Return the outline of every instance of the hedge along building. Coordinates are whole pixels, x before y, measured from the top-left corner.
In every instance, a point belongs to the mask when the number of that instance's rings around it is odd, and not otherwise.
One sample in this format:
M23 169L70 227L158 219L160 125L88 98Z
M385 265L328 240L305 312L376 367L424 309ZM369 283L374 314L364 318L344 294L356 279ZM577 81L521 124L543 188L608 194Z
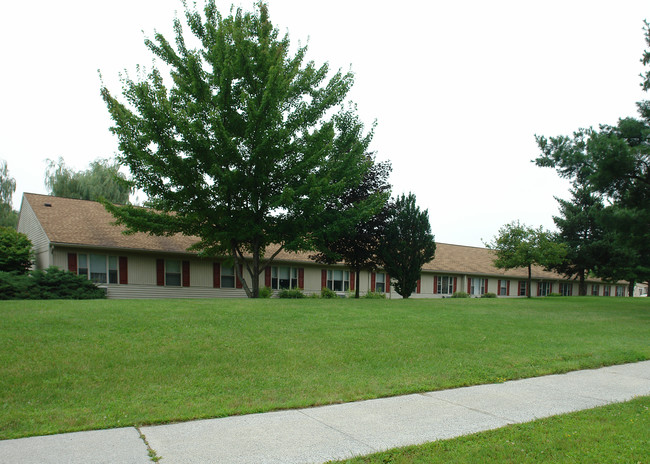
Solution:
M185 235L156 236L140 233L125 235L123 227L114 225L114 219L100 203L35 194L24 193L17 230L28 236L35 246L35 268L44 269L54 266L85 276L106 289L108 298L194 298L245 297L245 292L232 267L223 259L204 258L186 250L199 239ZM424 266L413 298L447 297L460 290L476 297L491 291L501 297L520 297L526 295L527 269L500 270L493 266L494 252L488 249L438 243L435 259ZM382 272L361 272L358 283L353 272L344 265L321 265L311 260L308 253L280 252L271 264L259 278L260 284L276 290L284 288L298 288L307 293L318 293L324 287L340 292L353 291L357 285L362 294L371 291L386 293L388 298L399 298L390 285L390 276ZM578 282L533 266L531 295L544 296L554 292L569 296L578 294ZM624 296L625 284L609 284L595 279L587 281L590 294L606 296Z

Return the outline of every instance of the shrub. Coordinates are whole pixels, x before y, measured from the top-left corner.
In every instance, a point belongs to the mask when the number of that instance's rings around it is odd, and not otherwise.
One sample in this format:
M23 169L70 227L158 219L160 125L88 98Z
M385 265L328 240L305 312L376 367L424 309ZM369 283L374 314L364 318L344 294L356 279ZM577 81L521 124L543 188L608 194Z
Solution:
M335 292L326 287L323 287L321 290L321 298L337 298L337 296Z
M481 295L481 298L497 298L497 296L496 294L491 292L488 292Z
M385 299L386 297L387 296L383 293L374 292L370 291L371 292L367 292L363 297L363 298L372 299Z
M451 297L452 298L468 298L470 297L469 293L460 291L461 292L454 292Z
M279 298L285 298L296 299L305 298L305 294L299 289L282 289L279 293Z
M265 286L259 289L259 297L262 298L271 298L272 294L273 296L273 291L270 287L266 286Z
M0 227L0 271L7 272L11 272L15 271L19 274L26 274L32 265L34 258L32 243L26 235L18 232L12 228L4 227Z
M26 275L21 275L15 272L0 272L0 299L99 299L107 297L105 291L83 277L51 266L46 271L40 270L32 271Z
M563 296L559 293L551 293L549 294L548 295L548 296L553 297L559 297Z

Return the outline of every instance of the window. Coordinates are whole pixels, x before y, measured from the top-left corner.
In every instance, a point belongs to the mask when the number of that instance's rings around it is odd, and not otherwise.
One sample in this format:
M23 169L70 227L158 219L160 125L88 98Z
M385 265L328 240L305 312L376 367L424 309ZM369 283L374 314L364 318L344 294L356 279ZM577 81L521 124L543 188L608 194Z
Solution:
M571 283L563 282L561 283L560 284L560 292L562 296L571 296L572 294L572 290L573 284Z
M453 294L453 288L454 278L451 276L436 276L436 293L443 294Z
M374 291L378 293L385 293L386 291L386 275L383 273L378 273L377 275L376 273L375 287Z
M625 295L625 288L626 287L617 285L616 288L616 296L619 297L624 297Z
M603 288L603 296L610 296L611 292L611 286L609 285L605 285Z
M117 284L118 282L118 261L116 256L109 256L108 259L108 267L109 271L108 275L110 284Z
M327 270L327 288L334 291L348 291L350 287L350 282L349 271L337 270Z
M291 289L298 288L298 268L293 268L285 266L273 266L271 269L271 289Z
M539 282L538 285L538 295L541 296L547 296L550 292L550 282Z
M592 284L591 289L591 295L596 296L600 295L599 294L599 284Z
M233 265L229 267L227 266L222 266L221 269L220 282L221 288L235 288L235 274Z
M486 279L473 278L469 278L469 290L470 295L483 295L485 292L485 285Z
M521 296L527 296L527 286L528 282L526 281L520 281L519 284L519 290L518 295Z
M85 254L79 254L78 257L78 275L80 275L84 276L88 279L88 266L87 255Z
M165 260L165 285L170 286L181 286L181 264L180 260Z
M499 295L506 296L508 295L508 281L506 280L500 280L499 283L500 283L499 290Z
M114 284L119 284L119 262L117 256L111 256L95 254L78 254L77 259L77 274L85 277L97 284L105 283Z

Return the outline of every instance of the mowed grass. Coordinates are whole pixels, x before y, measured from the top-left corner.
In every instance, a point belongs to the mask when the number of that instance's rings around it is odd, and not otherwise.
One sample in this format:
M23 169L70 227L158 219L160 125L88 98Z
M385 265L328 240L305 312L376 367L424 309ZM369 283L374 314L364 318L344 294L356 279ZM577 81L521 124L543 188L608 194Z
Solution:
M468 300L270 300L22 301L0 303L0 439L90 429L160 423L325 404L493 382L650 359L650 299L575 297L571 298Z
M582 464L605 463L647 463L650 453L650 397L641 397L632 401L511 426L454 439L407 447L338 462L348 464L428 464L481 463L485 464L518 463L563 463Z

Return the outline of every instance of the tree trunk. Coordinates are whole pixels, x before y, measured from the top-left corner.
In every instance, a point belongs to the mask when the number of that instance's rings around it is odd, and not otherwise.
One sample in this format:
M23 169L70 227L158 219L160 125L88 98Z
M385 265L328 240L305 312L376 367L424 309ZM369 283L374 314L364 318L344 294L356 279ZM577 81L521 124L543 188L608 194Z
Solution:
M359 286L360 282L359 280L360 278L360 269L356 269L355 272L356 277L355 286L355 299L359 299L360 297L360 289L359 291L360 284Z
M635 280L630 280L628 288L628 295L629 297L633 297L634 296Z
M587 294L587 286L585 278L585 272L584 270L580 273L579 278L579 296L586 296Z
M531 298L532 277L532 266L530 263L528 266L528 275L527 294L527 298Z

